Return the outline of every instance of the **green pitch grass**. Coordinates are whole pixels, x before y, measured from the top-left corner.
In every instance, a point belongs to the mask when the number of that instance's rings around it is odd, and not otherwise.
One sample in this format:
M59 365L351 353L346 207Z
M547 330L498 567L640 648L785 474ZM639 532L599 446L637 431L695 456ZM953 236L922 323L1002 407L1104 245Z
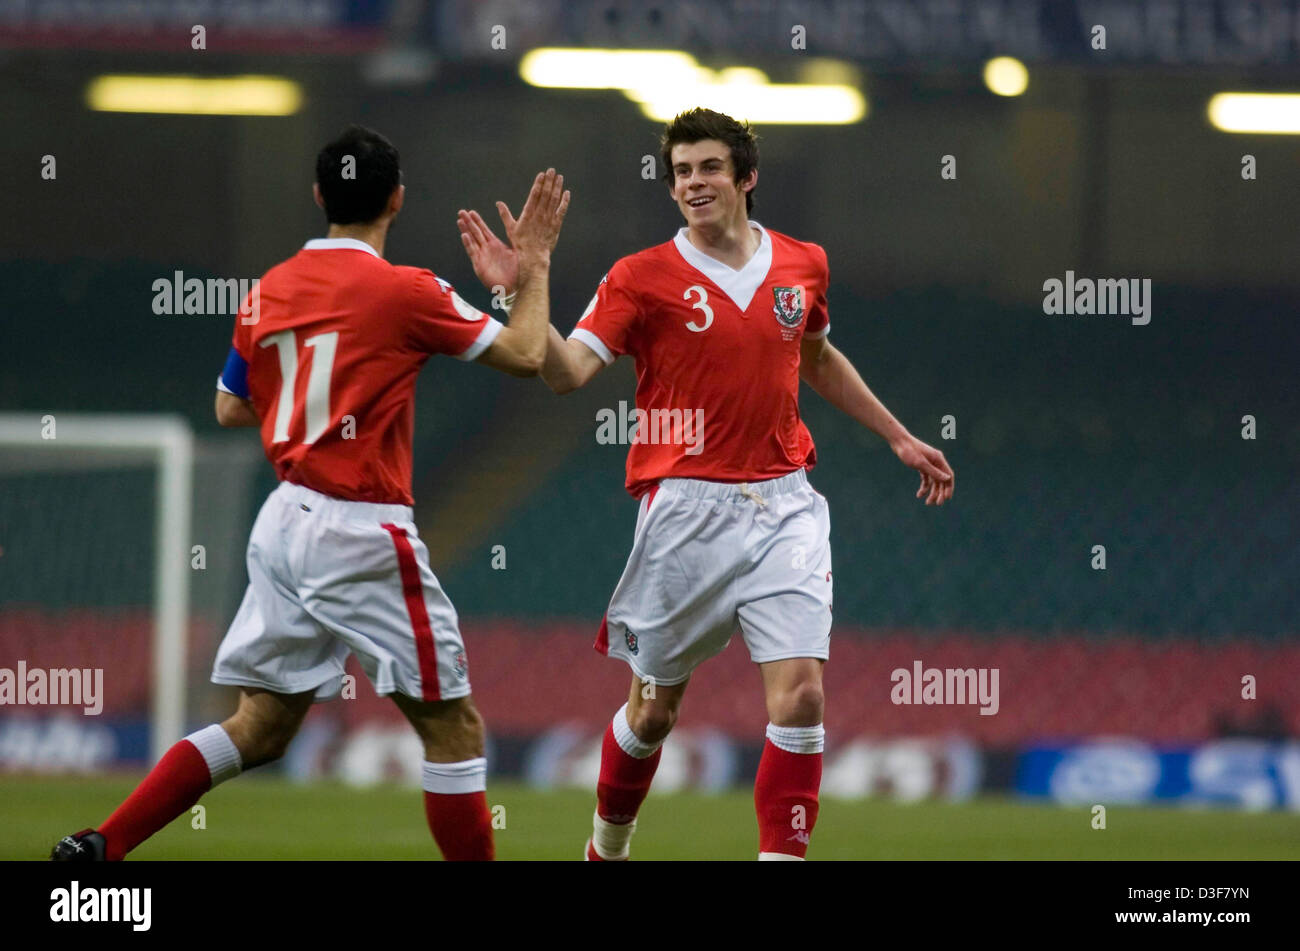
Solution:
M1300 816L1280 812L1252 814L1213 810L1108 808L1105 830L1093 830L1090 809L1021 804L1009 799L987 798L963 804L928 803L903 805L876 800L824 800L808 857L817 860L878 859L1300 859ZM392 786L358 789L336 784L295 785L279 779L250 776L223 785L203 799L205 829L192 828L197 818L187 813L131 854L137 859L429 859L437 856L425 824L420 791ZM101 822L134 787L134 777L63 779L8 777L0 780L0 859L44 859L59 836ZM644 805L633 847L634 859L700 859L751 860L756 857L757 835L750 793L652 795ZM595 794L578 790L539 791L515 784L493 783L488 790L489 804L504 807L496 837L498 858L510 860L578 860L589 829Z

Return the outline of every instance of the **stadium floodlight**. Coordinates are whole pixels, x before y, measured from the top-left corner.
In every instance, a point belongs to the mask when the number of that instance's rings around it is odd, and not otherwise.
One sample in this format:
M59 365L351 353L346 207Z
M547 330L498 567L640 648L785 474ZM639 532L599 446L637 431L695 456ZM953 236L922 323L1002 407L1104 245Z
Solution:
M1218 93L1210 99L1207 108L1207 115L1211 124L1220 131L1236 133L1289 134L1300 134L1300 94L1262 93Z
M60 414L0 414L0 449L15 450L44 457L105 455L141 457L157 465L155 541L153 588L153 684L150 720L150 749L155 762L184 735L185 717L186 650L189 614L191 518L194 442L189 424L180 417L166 415ZM44 438L52 421L54 438Z
M862 120L867 112L866 100L859 91L850 87L736 82L719 82L644 91L639 92L642 111L648 118L667 122L683 110L696 106L704 106L737 118L763 124L849 124Z
M691 54L669 50L643 50L539 48L531 51L522 58L519 69L521 77L531 85L547 88L626 89L639 88L657 83L678 83L694 79L700 68Z
M287 116L298 112L303 98L301 86L295 81L280 77L253 75L226 77L203 77L188 75L144 75L110 74L97 77L91 81L86 90L86 101L89 108L96 111L168 114L268 116Z
M988 89L996 95L1007 97L1020 96L1027 89L1029 77L1027 68L1020 60L1007 56L1000 56L989 60L984 67L983 78Z
M700 105L746 120L768 124L847 124L862 120L867 112L867 102L857 87L847 84L773 84L762 70L749 67L731 67L716 71L700 66L689 53L667 50L598 50L543 48L529 52L520 62L520 75L532 85L548 88L618 89L639 105L647 117L665 122L684 110Z

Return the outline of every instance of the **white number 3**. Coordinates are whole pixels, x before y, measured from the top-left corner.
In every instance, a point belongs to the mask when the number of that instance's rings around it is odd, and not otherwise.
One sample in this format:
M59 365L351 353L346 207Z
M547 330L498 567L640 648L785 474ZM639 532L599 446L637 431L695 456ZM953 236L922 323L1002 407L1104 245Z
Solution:
M699 300L692 304L692 308L701 310L704 315L704 325L697 325L694 321L686 322L686 328L694 332L701 332L709 328L713 320L713 312L707 301L707 292L701 285L693 285L684 292L683 299L689 299L692 292L698 292Z

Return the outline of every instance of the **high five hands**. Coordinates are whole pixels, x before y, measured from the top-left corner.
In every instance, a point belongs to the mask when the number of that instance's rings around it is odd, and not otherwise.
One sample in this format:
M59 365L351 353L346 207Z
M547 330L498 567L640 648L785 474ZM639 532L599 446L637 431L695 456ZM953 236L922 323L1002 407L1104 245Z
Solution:
M476 210L458 210L457 221L462 241L476 275L487 289L500 286L511 292L518 286L519 254L536 254L546 257L555 246L571 199L570 192L563 188L564 179L553 168L537 175L518 220L503 201L496 201L496 207L510 245L502 243Z

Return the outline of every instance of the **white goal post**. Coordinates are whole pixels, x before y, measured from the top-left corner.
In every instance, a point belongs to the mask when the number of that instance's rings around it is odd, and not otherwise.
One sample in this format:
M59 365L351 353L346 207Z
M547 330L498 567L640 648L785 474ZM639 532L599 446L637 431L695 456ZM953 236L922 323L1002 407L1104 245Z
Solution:
M157 467L155 546L153 589L152 693L150 716L150 746L151 764L184 735L185 717L186 660L190 591L189 563L194 459L194 435L187 421L177 415L123 414L82 414L57 412L41 414L0 414L0 448L20 448L29 452L47 451L52 455L70 450L85 457L150 459Z

